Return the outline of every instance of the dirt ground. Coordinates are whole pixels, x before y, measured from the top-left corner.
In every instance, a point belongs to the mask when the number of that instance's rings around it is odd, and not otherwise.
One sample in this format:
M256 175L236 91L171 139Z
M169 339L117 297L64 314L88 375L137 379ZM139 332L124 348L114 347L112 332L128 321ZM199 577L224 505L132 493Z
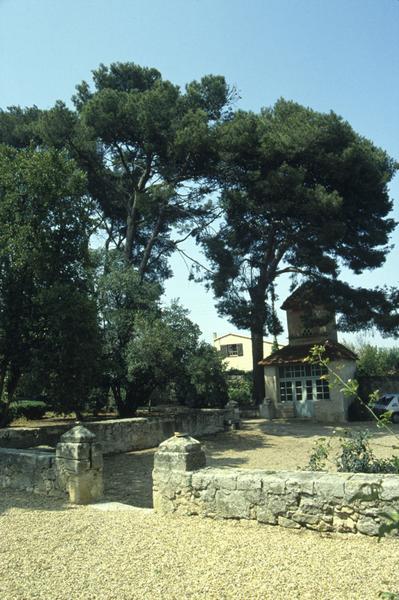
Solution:
M339 427L298 421L290 422L279 420L270 422L265 420L249 420L243 422L241 430L221 433L200 438L207 456L207 466L224 467L255 468L273 470L294 470L306 467L314 442L320 438L328 438L331 443L331 453L332 459L339 446L339 438L345 436L347 431L368 429L372 437L371 444L376 456L382 458L388 458L395 454L399 456L399 440L371 423L354 423ZM152 507L152 476L154 449L148 450L105 457L105 494L107 500L123 502L141 507ZM393 431L399 435L399 425L392 425ZM334 465L330 462L328 470L334 470Z

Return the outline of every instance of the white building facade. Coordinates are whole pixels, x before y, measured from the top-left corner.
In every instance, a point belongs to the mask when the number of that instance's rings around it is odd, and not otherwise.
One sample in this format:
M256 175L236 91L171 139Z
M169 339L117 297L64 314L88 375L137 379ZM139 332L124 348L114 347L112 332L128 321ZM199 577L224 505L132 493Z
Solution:
M325 308L317 304L308 286L302 285L283 304L282 309L286 310L289 338L289 344L268 356L261 361L265 371L265 400L273 402L273 411L276 417L311 419L320 422L346 422L348 406L351 400L341 391L342 385L332 385L331 378L325 379L327 373L325 368L318 364L311 364L305 360L309 355L314 345L325 345L325 355L329 360L329 368L345 381L353 378L356 368L356 354L338 342L334 315L327 312ZM309 314L313 317L309 326Z

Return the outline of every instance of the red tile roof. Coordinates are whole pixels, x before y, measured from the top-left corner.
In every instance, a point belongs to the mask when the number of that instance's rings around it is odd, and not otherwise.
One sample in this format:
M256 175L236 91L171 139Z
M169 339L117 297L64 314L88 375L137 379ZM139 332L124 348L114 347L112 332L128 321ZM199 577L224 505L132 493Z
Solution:
M300 363L304 362L304 359L309 356L311 349L316 345L315 342L301 345L288 345L276 351L257 363L264 366L271 366L292 363ZM322 345L324 345L326 349L324 356L331 360L337 360L341 359L352 360L356 360L357 355L341 344L327 339ZM316 344L321 346L321 343Z

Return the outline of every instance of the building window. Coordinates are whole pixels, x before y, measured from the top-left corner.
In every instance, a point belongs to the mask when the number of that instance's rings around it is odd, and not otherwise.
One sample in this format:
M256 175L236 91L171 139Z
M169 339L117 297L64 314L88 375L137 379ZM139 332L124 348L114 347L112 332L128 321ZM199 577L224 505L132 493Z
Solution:
M221 353L223 357L243 356L243 344L228 344L226 345L221 345L220 350Z
M323 377L327 372L327 369L319 365L311 365L296 364L279 367L280 397L280 402L290 402L295 401L299 402L307 400L326 400L330 399L330 393L328 383Z

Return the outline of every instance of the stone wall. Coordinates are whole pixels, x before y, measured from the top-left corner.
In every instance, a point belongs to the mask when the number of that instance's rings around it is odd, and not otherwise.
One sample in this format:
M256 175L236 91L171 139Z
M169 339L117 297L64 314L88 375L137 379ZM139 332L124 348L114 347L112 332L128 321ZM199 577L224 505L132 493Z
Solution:
M62 490L59 488L56 475L55 452L46 452L42 451L10 449L0 448L0 489L8 489L55 496L62 494Z
M168 417L119 419L99 421L84 421L85 426L96 436L97 441L101 446L104 454L111 454L155 447L168 438L176 431L182 431L194 436L217 433L225 429L226 423L234 419L234 406L223 409L211 409L189 410ZM0 429L0 447L7 448L29 448L37 446L50 446L55 447L61 435L69 429L71 425L61 425L48 427L26 428L19 427Z
M200 443L189 437L177 439L173 438L162 443L155 456L153 479L154 508L161 513L175 512L185 515L197 515L211 518L252 519L262 523L292 528L306 528L321 531L348 532L377 535L385 514L399 509L399 476L339 473L301 472L205 468L205 458Z
M48 451L0 448L0 489L5 489L51 496L64 496L68 493L70 501L76 504L86 504L101 497L103 490L103 467L101 447L96 442L94 434L81 426L76 426L64 434L57 446L55 451Z

